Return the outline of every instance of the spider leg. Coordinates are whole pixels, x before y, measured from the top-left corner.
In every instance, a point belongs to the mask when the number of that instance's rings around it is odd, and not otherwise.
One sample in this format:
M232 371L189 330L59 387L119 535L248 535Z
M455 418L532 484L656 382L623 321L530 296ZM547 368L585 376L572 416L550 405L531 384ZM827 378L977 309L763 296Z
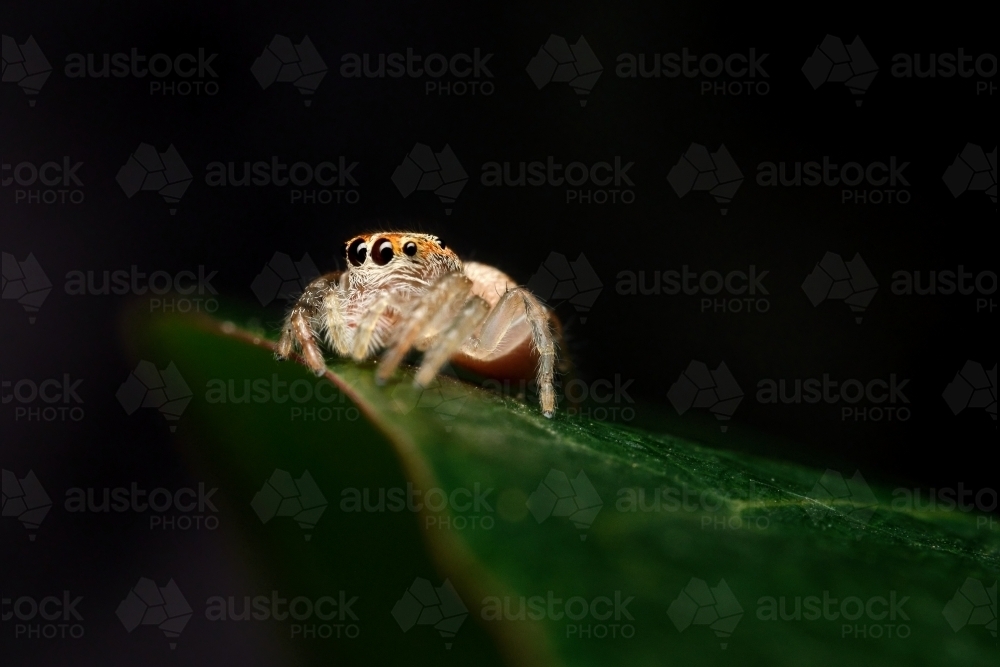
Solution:
M553 330L548 312L532 293L522 287L514 287L505 292L484 322L479 337L471 342L470 353L480 357L485 357L495 351L509 330L525 318L530 328L533 347L539 357L536 379L543 416L552 418L555 408L554 374L556 359L556 335Z
M338 274L328 274L317 279L310 283L293 306L282 329L282 333L277 346L276 357L283 359L289 358L297 346L307 366L317 375L323 374L326 369L325 361L317 343L317 326L323 326L317 321L323 309L323 305L336 295Z
M473 342L473 347L478 355L487 356L495 351L509 330L522 319L526 316L523 301L515 290L508 290L503 295L489 314L478 337Z
M414 380L414 385L422 387L427 386L439 372L441 368L455 352L462 348L471 335L487 316L490 310L489 304L483 299L477 296L473 296L466 302L453 322L435 342L431 348L426 352Z
M333 288L327 295L323 302L324 321L326 338L328 343L340 356L345 357L351 352L349 343L350 333L343 311L342 296L345 292L345 285L338 279L330 279L330 283ZM338 277L342 276L346 279L346 274L330 274Z
M375 301L359 323L354 337L352 355L355 361L362 361L369 358L373 351L381 347L382 342L377 334L380 320L392 303L391 293L385 292Z
M439 329L450 316L455 305L463 302L471 291L473 283L459 273L449 273L440 279L419 299L406 318L398 325L397 334L391 346L382 357L376 375L376 382L383 383L389 379L418 339Z

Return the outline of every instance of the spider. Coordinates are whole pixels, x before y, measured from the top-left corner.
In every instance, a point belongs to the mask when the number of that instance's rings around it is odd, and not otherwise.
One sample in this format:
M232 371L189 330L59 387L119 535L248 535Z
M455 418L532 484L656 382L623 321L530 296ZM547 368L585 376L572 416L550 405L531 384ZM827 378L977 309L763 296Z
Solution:
M305 364L319 376L327 369L317 341L322 338L338 355L363 362L382 352L376 374L377 383L387 382L412 348L424 353L413 384L425 388L448 361L484 376L499 379L536 379L542 413L550 419L555 411L554 375L560 326L558 319L536 297L497 268L482 263L464 262L436 236L417 233L381 232L357 236L345 244L346 271L329 273L311 282L293 306L284 322L276 356L286 360L298 349Z

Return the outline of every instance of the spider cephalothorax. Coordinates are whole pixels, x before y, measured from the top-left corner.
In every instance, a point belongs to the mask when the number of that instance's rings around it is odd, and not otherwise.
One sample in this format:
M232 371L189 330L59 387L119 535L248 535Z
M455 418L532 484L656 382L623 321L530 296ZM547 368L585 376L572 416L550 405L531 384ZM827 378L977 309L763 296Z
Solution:
M309 284L288 315L278 346L278 357L287 359L297 346L306 364L317 373L325 372L325 362L316 340L322 337L340 356L350 356L361 362L384 350L376 376L379 381L387 381L412 348L426 352L414 382L425 387L448 360L485 376L504 379L533 377L537 382L542 412L551 418L555 408L553 378L556 359L555 332L559 328L553 314L528 291L516 285L506 274L490 266L473 262L465 263L437 237L428 234L379 232L355 237L345 244L346 271L327 274Z

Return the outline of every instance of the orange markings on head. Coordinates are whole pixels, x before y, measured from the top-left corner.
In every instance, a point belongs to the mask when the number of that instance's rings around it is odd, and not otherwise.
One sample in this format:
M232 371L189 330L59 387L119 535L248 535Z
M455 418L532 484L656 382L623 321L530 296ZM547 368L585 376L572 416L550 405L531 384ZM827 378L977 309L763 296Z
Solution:
M365 261L360 258L370 256L375 264L382 265L388 262L392 257L403 256L420 260L434 257L458 261L458 256L436 236L427 234L403 232L375 232L356 236L346 242L345 251L356 267Z

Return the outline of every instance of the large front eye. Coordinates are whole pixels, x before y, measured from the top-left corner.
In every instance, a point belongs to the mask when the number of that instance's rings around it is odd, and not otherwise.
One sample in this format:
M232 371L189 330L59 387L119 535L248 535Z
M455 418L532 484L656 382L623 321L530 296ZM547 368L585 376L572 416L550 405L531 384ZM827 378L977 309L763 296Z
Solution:
M381 265L387 264L394 256L393 246L390 240L383 238L378 240L374 243L372 257L376 264Z
M356 239L347 246L347 258L353 266L360 266L366 260L368 252L368 246L364 239Z

